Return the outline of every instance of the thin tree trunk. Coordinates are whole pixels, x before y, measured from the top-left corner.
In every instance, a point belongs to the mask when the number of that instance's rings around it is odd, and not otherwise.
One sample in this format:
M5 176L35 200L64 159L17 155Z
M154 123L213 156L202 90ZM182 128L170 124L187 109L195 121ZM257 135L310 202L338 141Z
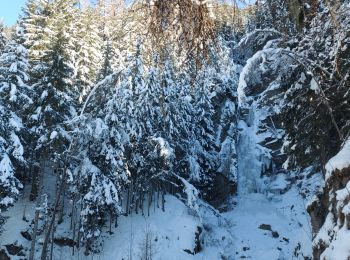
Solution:
M62 202L60 208L59 206L58 219L58 224L61 224L63 221L64 210L65 200L66 186L64 181L63 186L63 191L60 197L62 197Z
M136 199L135 206L135 211L137 215L138 213L138 209L139 199L140 198Z
M32 239L31 243L31 247L30 251L29 260L34 260L35 254L35 247L37 234L39 218L40 211L39 208L40 206L39 199L36 205L35 216L34 221L34 225L33 232L31 237Z
M36 204L35 214L34 221L34 226L32 236L31 246L29 260L34 260L35 254L36 236L37 238L38 227L40 212L41 196L40 197L38 196L36 196L37 201ZM35 182L38 184L38 180L41 179L41 175L37 173L35 178L36 180ZM41 195L42 190L42 188L41 190L42 185L38 185L39 188L39 194Z
M159 204L160 192L160 188L158 184L157 191L157 208L160 208Z
M53 228L51 239L51 245L50 260L54 259L53 258L53 254L54 246L54 236L56 228Z
M118 226L118 216L116 213L115 220L115 228L119 227Z
M65 167L63 174L61 182L54 206L53 211L53 215L51 219L50 223L47 229L47 232L45 236L42 250L41 259L42 260L46 260L47 256L47 249L50 237L51 232L54 226L56 218L56 213L59 205L61 194L62 194L65 181L66 172L66 168Z
M130 186L127 191L127 197L126 206L125 213L126 211L126 215L127 217L129 212L130 198Z
M73 217L72 230L72 236L73 244L72 251L72 255L74 255L75 251L75 238L76 228L76 224L75 217Z
M111 209L110 211L110 219L109 230L110 236L112 233L112 223L113 215Z
M81 218L82 204L80 206L79 220L78 233L77 244L77 248L80 248L81 232L80 233L81 225Z
M148 218L150 215L150 209L152 201L152 192L149 192L148 195Z
M75 211L76 201L75 196L74 194L73 200L71 213L70 228L71 230L73 226L73 224Z
M142 216L144 216L144 195L143 192L141 196L141 200L140 204Z
M165 212L165 193L163 190L162 195L162 211Z

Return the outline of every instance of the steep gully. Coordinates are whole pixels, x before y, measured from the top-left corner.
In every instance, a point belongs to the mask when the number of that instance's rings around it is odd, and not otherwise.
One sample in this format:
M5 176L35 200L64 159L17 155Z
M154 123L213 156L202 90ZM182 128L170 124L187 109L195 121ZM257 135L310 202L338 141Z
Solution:
M261 92L259 98L252 98L249 104L239 102L238 114L240 115L237 123L238 133L236 144L238 169L237 180L237 194L234 200L236 205L232 210L222 214L234 223L231 229L235 242L233 255L234 259L238 258L261 259L311 259L312 251L312 231L310 225L310 219L306 211L306 205L309 198L302 195L301 189L306 185L308 190L317 190L309 183L296 182L295 173L286 171L279 172L274 169L273 160L274 153L262 144L271 137L271 131L261 131L267 126L262 123L270 117L268 113L269 109L265 109L259 102L265 97ZM271 39L262 33L263 41L260 41L261 46L254 46L253 50L249 50L249 35L242 46L238 46L242 53L254 53L269 43ZM247 66L259 66L266 61L257 57L255 61L253 57L244 57L242 73L247 74ZM263 85L257 84L259 88L265 89L263 93L276 88L275 83L271 81ZM259 73L257 68L253 68L252 73ZM275 135L279 135L281 131L275 129ZM237 95L244 95L241 89ZM265 175L266 168L270 168L269 172ZM307 170L301 174L308 174ZM242 86L242 81L237 83ZM244 79L241 74L240 80Z

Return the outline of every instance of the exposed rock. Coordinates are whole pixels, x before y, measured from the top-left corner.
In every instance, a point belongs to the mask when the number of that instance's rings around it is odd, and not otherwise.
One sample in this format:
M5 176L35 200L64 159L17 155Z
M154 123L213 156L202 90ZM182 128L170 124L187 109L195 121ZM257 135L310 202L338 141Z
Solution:
M26 231L22 231L20 232L23 237L28 240L31 241L32 239L31 235L27 229Z
M202 228L198 226L197 229L196 233L195 234L195 246L193 250L185 249L183 251L191 255L194 255L202 251L201 239L200 237L202 233Z
M11 260L11 259L8 255L6 251L3 249L1 250L0 251L0 260Z
M280 33L276 31L270 30L257 30L252 33L246 37L236 46L235 47L233 53L233 58L236 63L243 65L245 62L247 60L254 55L257 51L262 50L266 43L272 40L276 39L280 37Z
M350 229L350 166L348 163L349 150L344 151L344 147L350 148L350 143L347 143L339 153L330 160L331 166L329 162L326 166L326 181L325 185L318 196L310 203L307 209L311 217L311 221L314 235L316 234L313 241L313 255L314 259L332 259L333 254L339 254L340 251L344 255L344 259L350 258L350 243L347 248L337 242L347 239L350 239L350 237L347 235ZM336 162L339 162L341 166L337 167Z
M201 241L200 237L202 233L202 228L198 226L197 229L197 230L195 234L195 243L194 254L196 254L202 251L202 248Z
M279 233L276 231L272 231L272 235L274 238L278 238L279 237Z
M54 243L60 246L65 246L74 247L76 244L76 242L69 238L59 237L61 238L54 238Z
M262 224L259 226L259 230L260 229L268 231L272 231L271 226L272 225L266 224Z
M23 250L24 249L22 245L18 245L14 243L14 244L5 245L6 248L8 253L11 255L16 256L24 256L26 255L22 252Z
M228 198L228 196L233 194L237 191L236 183L229 180L226 176L222 174L218 174L215 178L213 187L209 193L208 194L208 198L210 202L211 205L216 208L220 207L223 202Z
M191 250L187 249L184 249L183 251L191 255L195 255L194 254Z

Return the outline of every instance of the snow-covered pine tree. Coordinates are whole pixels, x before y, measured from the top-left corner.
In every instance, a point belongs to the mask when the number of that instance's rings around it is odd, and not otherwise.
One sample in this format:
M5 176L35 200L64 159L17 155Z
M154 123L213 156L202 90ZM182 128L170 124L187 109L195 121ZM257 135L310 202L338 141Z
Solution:
M8 110L6 106L6 103L1 97L0 102L0 210L9 206L13 204L19 194L19 189L24 188L18 179L19 174L17 171L19 165L25 164L25 160L23 156L24 149L18 136L17 133L21 130L22 126L20 119L16 117L12 112Z
M99 16L98 24L99 30L99 36L102 42L101 54L102 57L97 77L100 82L103 79L107 76L113 73L114 70L118 70L119 65L124 65L120 58L120 48L116 48L116 39L120 40L120 37L117 32L120 28L121 24L119 23L117 18L115 15L118 13L114 13L114 15L110 15L109 6L110 3L107 1L98 1L96 12Z
M109 219L110 230L114 220L117 225L117 218L122 212L120 206L125 184L128 182L128 175L124 163L124 153L122 140L125 136L122 137L123 130L123 126L120 121L120 106L115 87L119 74L112 74L97 84L94 89L99 92L106 93L112 93L112 95L100 95L100 99L92 98L88 101L92 103L86 107L78 122L74 121L73 124L79 124L73 134L72 141L74 145L70 151L71 161L69 166L71 170L69 175L70 193L73 203L73 208L72 219L74 219L73 227L74 233L78 233L76 236L81 238L86 247L86 253L88 253L94 245L94 241L100 235L101 227ZM80 231L78 228L79 224L81 227Z
M280 32L290 35L295 33L298 25L299 27L299 14L302 15L303 13L302 5L296 1L274 0L270 0L268 1L261 1L257 2L257 6L255 18L255 27L258 29L272 28ZM292 12L294 10L295 14Z
M101 80L108 76L112 74L114 69L114 65L117 63L116 60L117 59L115 50L113 46L113 42L112 41L108 35L104 35L103 38L104 38L103 42L102 55L102 63L100 69L98 73L98 79Z
M1 55L5 47L7 39L6 41L6 39L4 31L4 25L0 20L0 55Z
M345 137L349 135L349 120L348 113L343 113L349 109L348 100L349 96L348 83L349 72L348 65L349 52L344 48L349 40L349 36L345 32L349 31L350 23L341 11L334 18L332 14L331 5L319 6L319 11L314 14L314 18L310 21L302 36L302 40L287 53L296 60L302 68L295 81L286 95L288 101L282 112L285 118L285 125L287 136L285 144L285 150L289 157L285 167L306 167L311 164L315 164L323 170L326 163L337 152L344 141Z
M17 178L24 179L23 170L26 166L26 160L24 156L25 149L22 144L24 140L25 133L22 120L25 116L26 111L32 102L31 97L31 90L27 83L28 79L27 72L28 68L27 51L23 46L23 29L18 26L12 40L6 46L0 58L0 111L1 115L0 128L0 184L2 191L0 197L0 207L3 206L11 205L14 201L19 192L18 189L22 187Z
M195 136L197 137L193 144L191 152L194 159L200 166L200 171L191 172L190 178L193 182L207 187L213 183L213 178L218 168L218 157L215 136L215 132L213 119L215 111L213 106L212 99L214 89L213 78L213 68L209 65L205 65L198 74L196 79L194 107L195 111L195 121L197 126L195 130Z
M44 70L48 68L43 68L47 65L44 61L44 57L48 54L49 50L50 39L53 33L51 25L53 16L52 4L47 0L28 0L22 14L21 21L22 26L24 29L24 35L25 41L23 45L27 48L29 56L29 60L31 68L30 71L30 82L36 83L40 79L44 76Z
M143 206L144 196L148 193L154 191L156 185L160 188L159 180L164 179L164 167L168 167L161 164L159 160L162 160L159 152L157 152L158 142L155 140L165 140L162 138L161 123L161 99L160 95L161 91L158 79L158 71L155 67L151 67L148 71L144 71L143 57L141 51L141 44L137 45L136 52L131 58L131 63L128 69L120 90L126 94L120 95L122 101L120 103L124 110L121 121L125 122L126 133L128 136L128 141L125 145L127 169L130 171L130 183L128 187L128 196L127 200L135 202L134 206L129 203L129 208L135 208L136 212L140 206L143 211Z
M79 175L81 179L79 181L82 185L79 186L79 191L82 196L80 218L81 216L81 227L80 231L83 239L86 243L86 255L91 251L95 239L101 235L101 228L107 216L111 217L118 215L122 212L120 205L120 197L121 189L97 167L93 165L91 161L86 157L81 164Z
M7 44L0 58L0 95L3 100L6 101L10 110L17 114L18 117L22 118L21 113L32 104L31 95L31 88L28 86L29 76L27 75L29 67L28 60L28 53L25 47L22 45L24 41L23 34L23 27L18 26L12 40Z
M74 17L76 10L74 6L75 1L69 0L51 2L54 11L52 19L50 44L48 46L49 51L47 51L40 61L40 74L45 75L36 82L33 87L38 96L34 103L33 110L33 114L31 117L32 130L38 135L37 149L45 149L43 150L50 153L45 155L50 157L55 153L62 153L67 147L69 143L69 136L66 131L65 121L72 119L76 114L76 104L79 96L78 92L73 83L73 77L74 73L73 62L74 55L72 45L74 39L71 31Z
M100 18L95 10L90 7L87 7L80 11L78 16L74 24L75 30L74 35L77 40L75 44L75 55L76 55L74 63L75 77L75 84L80 94L80 102L84 99L91 89L92 86L96 81L98 70L100 69L102 56L101 51L102 40L99 31L99 20ZM111 70L110 72L103 75L102 79L111 73Z

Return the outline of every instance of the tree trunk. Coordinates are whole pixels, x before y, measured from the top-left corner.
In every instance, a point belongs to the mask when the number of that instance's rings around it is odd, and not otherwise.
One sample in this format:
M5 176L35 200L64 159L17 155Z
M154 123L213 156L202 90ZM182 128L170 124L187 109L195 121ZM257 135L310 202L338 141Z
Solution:
M148 195L148 218L150 215L150 210L152 202L152 192L149 192Z
M63 188L62 186L63 191L61 195L59 196L62 197L61 206L59 207L58 218L58 224L61 224L63 221L64 210L65 200L65 196L66 188L65 190L66 186L64 181L63 186Z
M144 195L142 192L141 198L140 205L142 216L144 216Z
M39 217L40 212L39 208L40 206L39 199L36 205L35 216L34 221L34 225L33 232L31 237L32 237L30 253L29 260L34 260L35 254L35 249L36 239L38 227Z
M30 253L29 260L34 260L35 255L35 251L36 239L38 230L38 226L40 211L41 197L38 197L37 195L40 194L40 196L42 191L41 189L42 185L38 185L38 190L39 188L38 194L36 194L36 198L37 199L35 213L34 221L34 225L32 237ZM41 179L41 175L37 173L36 176L36 183L39 184L38 180ZM32 193L31 194L32 196Z
M54 236L56 228L53 228L51 239L51 247L50 256L50 260L54 259L53 258L54 243Z
M113 214L111 210L110 211L110 217L109 232L110 236L112 233L112 224Z
M54 227L55 222L56 218L56 213L59 205L61 194L62 194L66 177L66 169L65 167L63 174L59 189L54 206L53 211L53 215L51 219L50 223L47 229L47 232L45 236L42 250L41 259L42 260L46 260L47 256L47 249L50 237L51 232Z
M127 217L128 216L130 203L130 186L127 191L127 198L125 211Z
M165 212L165 193L163 190L162 195L162 211Z

